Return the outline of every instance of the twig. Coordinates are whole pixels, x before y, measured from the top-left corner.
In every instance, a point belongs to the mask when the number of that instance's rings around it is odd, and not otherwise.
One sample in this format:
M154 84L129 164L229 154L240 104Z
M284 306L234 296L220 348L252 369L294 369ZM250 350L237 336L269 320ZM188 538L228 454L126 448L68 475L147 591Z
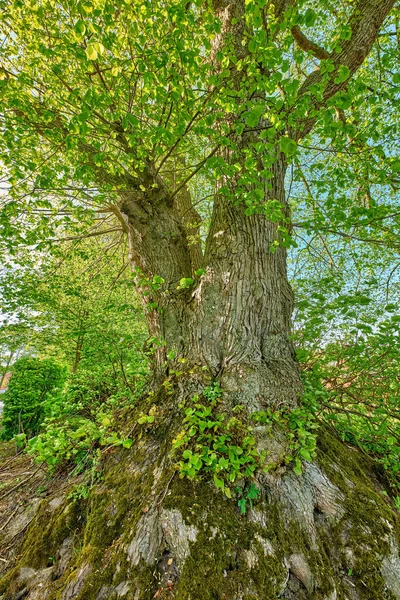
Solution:
M164 500L169 489L169 487L172 481L176 474L176 471L174 471L174 472L167 484L166 487L165 491L160 500L158 501L156 506L159 506Z
M14 491L21 487L23 485L28 481L34 477L34 475L38 473L42 468L42 466L39 466L37 470L33 472L30 476L9 490L4 494L1 497L0 495L0 500L2 500Z
M6 466L7 466L16 459L19 455L23 453L23 450L22 450L16 454L12 457L5 463L1 467L0 472L2 472Z
M0 529L0 531L3 531L7 526L16 513L20 507L19 503L16 508L12 513L5 523L4 524Z

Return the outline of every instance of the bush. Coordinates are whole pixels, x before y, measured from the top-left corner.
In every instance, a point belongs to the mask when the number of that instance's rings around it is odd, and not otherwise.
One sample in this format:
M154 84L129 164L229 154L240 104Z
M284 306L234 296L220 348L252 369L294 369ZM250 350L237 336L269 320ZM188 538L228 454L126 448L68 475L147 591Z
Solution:
M50 401L51 396L61 389L64 383L66 375L66 369L50 359L42 360L31 357L25 357L13 364L12 373L8 389L4 395L4 409L2 423L1 438L7 440L11 439L15 435L23 433L28 437L35 435L39 430L45 415L46 403Z
M89 468L98 460L98 451L102 446L113 445L122 445L127 448L131 446L131 440L125 438L115 422L114 411L133 404L134 398L128 389L119 389L117 380L112 370L94 367L90 369L83 370L75 374L70 374L62 391L51 403L47 402L46 409L40 432L27 442L27 452L35 457L38 462L45 462L53 473L59 468L74 466L76 473ZM19 436L17 442L24 444L26 440L25 436Z

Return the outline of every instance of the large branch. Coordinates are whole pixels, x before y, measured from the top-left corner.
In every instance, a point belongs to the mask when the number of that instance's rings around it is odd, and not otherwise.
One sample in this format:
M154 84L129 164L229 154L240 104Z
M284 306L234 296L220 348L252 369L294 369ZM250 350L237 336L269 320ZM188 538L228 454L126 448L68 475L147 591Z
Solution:
M292 34L299 47L306 52L311 52L317 59L324 60L330 58L331 54L322 47L317 44L305 36L298 25L297 25L292 28Z
M352 34L350 39L341 42L342 49L340 53L332 54L332 58L335 68L326 86L323 96L323 100L316 102L315 107L322 108L330 98L347 86L349 80L362 64L370 52L385 19L395 4L396 0L357 0L354 10L349 22ZM309 92L313 86L320 83L324 77L319 68L310 74L300 89L299 94L301 96ZM315 123L315 117L307 120L295 131L293 137L298 140L308 134L312 129ZM350 76L344 81L336 84L337 72L340 66L348 67Z

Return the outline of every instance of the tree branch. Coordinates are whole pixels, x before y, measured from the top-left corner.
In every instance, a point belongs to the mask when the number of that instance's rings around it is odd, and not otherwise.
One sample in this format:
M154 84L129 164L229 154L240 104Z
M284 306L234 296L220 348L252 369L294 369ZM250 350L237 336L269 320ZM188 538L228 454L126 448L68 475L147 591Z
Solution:
M331 55L328 51L314 42L308 39L303 33L298 25L295 25L291 31L293 36L299 47L303 50L307 52L311 52L315 57L321 60L330 59Z
M351 31L351 39L342 42L341 50L333 59L335 68L332 72L323 94L323 100L316 102L316 109L324 106L329 99L347 86L349 80L362 64L369 53L377 37L385 19L394 5L396 0L357 0L349 24ZM323 75L318 67L306 79L299 91L299 96L311 93L312 87L322 82ZM316 117L305 120L300 127L292 134L295 139L299 140L310 132L315 124ZM337 73L340 66L347 67L350 75L343 81L337 82Z

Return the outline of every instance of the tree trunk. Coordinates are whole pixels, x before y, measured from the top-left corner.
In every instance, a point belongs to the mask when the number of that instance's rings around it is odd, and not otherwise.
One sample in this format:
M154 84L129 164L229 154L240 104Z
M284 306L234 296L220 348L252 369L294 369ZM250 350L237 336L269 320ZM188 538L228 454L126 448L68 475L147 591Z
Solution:
M8 358L3 372L1 376L0 383L0 389L2 388L5 381L6 376L11 363L15 353L14 351L11 351Z
M286 266L286 250L282 246L274 247L274 242L278 241L278 224L268 221L264 215L246 216L242 205L236 206L222 195L216 197L211 226L202 266L204 273L200 278L195 275L186 233L178 219L178 210L167 194L159 204L162 215L149 208L151 221L144 220L140 232L138 227L137 202L125 202L123 209L128 223L133 270L140 268L137 283L142 292L148 320L150 335L159 338L155 350L158 376L167 376L166 357L171 351L195 364L207 367L213 378L218 378L231 402L245 404L253 409L277 405L295 406L301 391L299 371L290 339L290 322L293 305L293 294L287 279ZM279 200L285 207L284 188L285 166L281 158L274 167L274 176L269 196ZM194 284L180 290L180 280L192 278ZM157 276L162 277L163 284L151 284ZM153 207L156 203L152 201L145 204Z

